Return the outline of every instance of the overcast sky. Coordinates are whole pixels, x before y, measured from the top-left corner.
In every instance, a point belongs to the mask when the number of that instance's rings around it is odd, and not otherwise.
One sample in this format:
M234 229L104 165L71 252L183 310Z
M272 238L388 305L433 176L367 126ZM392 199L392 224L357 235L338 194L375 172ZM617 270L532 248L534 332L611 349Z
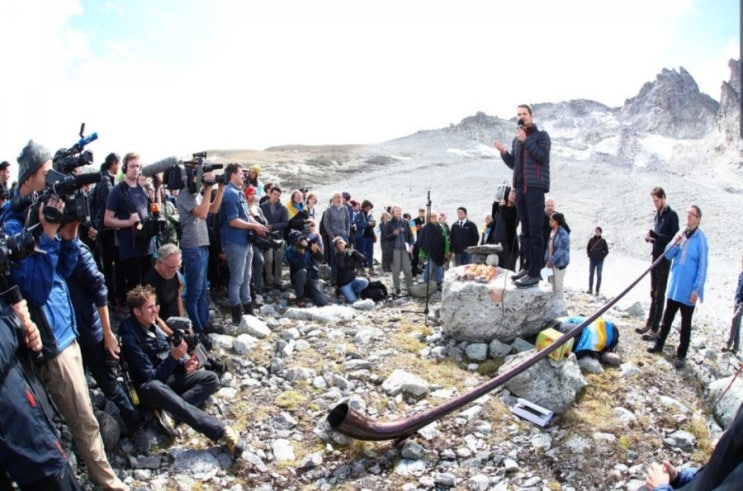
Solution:
M518 103L556 102L577 98L591 99L615 107L634 95L663 69L688 69L703 91L719 101L721 82L729 79L728 58L739 58L739 2L735 0L630 0L606 2L591 0L532 0L528 2L405 0L348 1L134 0L3 0L0 4L0 160L10 160L17 175L16 156L30 137L55 150L75 143L81 121L87 122L86 133L97 131L100 139L89 146L99 163L108 152L140 151L145 162L212 148L260 148L283 144L373 143L450 125L478 111L511 118Z

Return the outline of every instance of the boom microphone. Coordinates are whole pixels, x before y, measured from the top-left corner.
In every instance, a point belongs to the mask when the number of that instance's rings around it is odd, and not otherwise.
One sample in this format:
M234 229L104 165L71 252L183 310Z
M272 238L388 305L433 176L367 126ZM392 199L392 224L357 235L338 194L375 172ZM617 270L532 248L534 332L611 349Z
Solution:
M147 177L151 177L155 175L179 164L180 160L172 156L171 156L143 167L141 171L143 175Z
M82 149L83 147L92 142L96 140L97 140L98 136L97 132L95 132L86 137L81 137L77 144L78 147Z

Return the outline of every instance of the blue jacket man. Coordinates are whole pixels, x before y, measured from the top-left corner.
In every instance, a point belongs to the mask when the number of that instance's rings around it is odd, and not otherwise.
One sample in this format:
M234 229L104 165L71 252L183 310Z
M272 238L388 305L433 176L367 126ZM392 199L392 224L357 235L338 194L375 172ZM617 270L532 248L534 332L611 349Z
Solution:
M52 196L39 205L38 218L42 231L37 246L46 254L33 254L11 265L10 274L28 303L34 321L40 329L44 343L43 362L38 367L39 374L53 400L71 429L77 448L86 464L91 479L106 489L121 490L129 489L116 475L108 462L100 433L99 425L94 415L84 374L73 307L65 280L73 271L79 250L78 222L71 222L60 228L60 224L48 220L44 208L62 210L64 203ZM47 174L52 167L51 155L47 149L30 140L19 157L19 197L29 196L44 189ZM19 234L26 224L26 210L16 211L9 209L4 216L5 231L9 234ZM33 206L29 212L36 212Z
M653 347L648 348L648 352L655 353L662 352L665 341L670 331L676 312L681 311L681 323L680 342L677 348L676 368L681 368L685 365L685 361L690 341L692 316L697 301L703 301L704 291L708 267L709 250L706 236L699 227L702 214L701 209L696 205L691 205L687 211L687 224L684 230L680 231L669 243L666 248L665 257L672 261L670 283L667 290L667 301L659 335Z
M228 177L229 183L225 188L219 214L222 248L226 256L230 272L230 277L228 287L228 298L234 324L239 324L243 311L247 314L253 314L250 292L250 284L252 269L253 250L249 237L249 231L265 236L267 228L263 225L251 219L249 215L246 198L241 189L243 178L242 168L237 164L229 164L225 169L225 173Z

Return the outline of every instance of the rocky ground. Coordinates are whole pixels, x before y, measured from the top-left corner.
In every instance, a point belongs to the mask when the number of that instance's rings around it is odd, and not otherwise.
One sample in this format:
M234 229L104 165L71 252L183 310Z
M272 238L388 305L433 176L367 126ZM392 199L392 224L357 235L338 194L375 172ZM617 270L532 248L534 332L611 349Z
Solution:
M423 300L404 297L372 305L363 301L356 308L339 303L322 308L294 308L290 291L265 294L259 318L245 316L239 328L228 329L229 335L214 335L214 354L229 366L222 378L223 386L213 397L206 410L237 428L247 444L243 457L234 462L224 450L181 423L176 440L169 440L153 426L148 431L153 445L147 455L137 455L126 438L108 452L117 471L133 489L232 490L324 489L619 490L637 490L647 464L665 458L682 465L704 462L720 430L710 415L714 399L707 388L713 380L733 374L743 360L721 352L717 337L710 336L710 326L697 325L686 369L673 369L674 333L663 356L649 355L634 329L643 323L642 308L635 304L628 312L613 309L606 315L617 322L621 332L618 350L623 364L613 367L589 362L583 372L588 383L571 408L543 429L512 414L506 406L513 396L501 388L424 428L403 442L359 442L330 431L324 421L330 409L346 398L365 415L384 421L396 421L436 406L492 378L504 359L473 360L466 358L466 344L445 338L437 321L441 294L433 294L426 326ZM568 313L590 315L609 299L568 289L566 305ZM403 370L412 376L400 389L388 380L394 370ZM223 299L215 296L214 314L228 326L228 313L219 306ZM523 340L516 340L514 350L526 349Z

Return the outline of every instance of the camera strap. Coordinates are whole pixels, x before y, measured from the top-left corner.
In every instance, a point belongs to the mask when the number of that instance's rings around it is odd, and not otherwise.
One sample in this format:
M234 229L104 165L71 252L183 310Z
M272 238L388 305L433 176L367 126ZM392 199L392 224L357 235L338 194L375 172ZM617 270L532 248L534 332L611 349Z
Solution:
M133 204L130 193L130 187L126 181L122 181L119 185L121 187L124 197L126 203L130 213L135 213L139 214L136 208ZM149 216L149 211L152 201L149 197L144 189L140 184L135 185L142 191L147 198L147 204L148 216L140 216L141 221L145 219Z

